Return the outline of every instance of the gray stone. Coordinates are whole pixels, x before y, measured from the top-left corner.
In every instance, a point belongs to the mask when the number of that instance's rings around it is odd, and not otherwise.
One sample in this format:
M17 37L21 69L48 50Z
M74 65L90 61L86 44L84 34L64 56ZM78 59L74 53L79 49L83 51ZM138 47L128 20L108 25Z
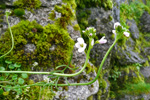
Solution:
M140 58L140 55L136 52L134 50L135 45L134 47L135 42L136 41L134 41L130 38L129 40L131 45L127 45L126 43L126 48L123 49L123 48L116 45L113 51L113 59L116 59L119 64L124 65L134 64L138 62L138 63L142 64L145 63L145 59Z
M36 47L34 44L26 44L24 49L25 53L33 53L35 51Z
M140 19L140 22L139 27L143 33L150 33L150 19L149 21L150 17L150 14L149 13L145 11Z
M139 39L139 30L135 21L133 20L127 20L127 24L128 23L130 27L129 30L131 34L131 37L134 39Z
M27 20L31 21L35 20L40 24L43 26L45 26L48 24L52 24L55 22L49 19L49 14L50 14L52 10L54 10L55 5L59 5L60 6L65 3L62 2L62 0L41 0L42 4L40 8L38 9L33 9L33 12L26 10L25 11L25 15L23 15L24 19ZM56 95L54 100L60 100L60 95L63 97L65 97L65 100L77 100L77 99L81 100L85 100L91 95L96 94L99 88L99 84L97 80L96 82L91 85L79 86L70 86L68 87L68 91L65 90L59 91L56 92ZM84 64L86 57L85 53L79 53L76 47L73 50L72 64L77 65L75 66L80 68L77 71L82 68L83 63ZM75 41L77 41L77 37L81 37L80 32L81 31L75 31L73 27L76 24L78 24L76 20L72 21L72 24L67 26L68 32L71 38ZM82 75L87 78L85 78L80 81L81 83L88 82L90 81L90 77L92 77L94 79L96 75L96 71L95 73L90 73L88 76L85 72L83 73L82 73L78 76L72 78L67 80L71 83L77 83L77 78L82 76ZM37 47L33 44L26 44L24 47L25 53L33 53L36 48ZM9 21L11 26L13 26L19 23L21 20L19 17L15 16L9 16ZM43 79L43 76L41 75L30 75L30 79L36 80L34 81L37 82ZM0 30L2 30L3 35L4 33L8 27L7 23L5 18L3 24L2 22L3 27L0 27ZM10 0L5 1L3 0L5 3L5 4L9 5L8 11L9 10L14 10L10 8L13 6ZM50 48L50 52L54 50L58 47L54 45ZM43 71L43 69L39 70L38 70L34 67L31 65L32 70L35 71ZM57 12L55 12L56 14L56 19L62 16L61 15L61 14ZM51 71L54 69L47 68L47 71ZM71 10L75 11L74 9ZM5 12L5 10L2 11ZM12 0L15 1L17 0Z
M150 67L142 67L141 66L140 71L143 75L145 78L149 78L150 76Z
M90 55L90 59L91 61L94 60L93 62L95 66L99 66L102 60L102 59L107 51L109 47L113 42L112 38L111 40L113 26L113 22L114 21L110 20L110 18L112 15L112 11L110 10L105 11L104 8L90 8L89 10L91 11L91 15L89 16L88 21L96 19L96 21L95 25L91 25L91 26L96 28L96 33L100 40L101 36L100 35L104 33L106 35L106 39L109 41L105 44L101 44L103 45L98 44L94 45L93 49L91 51ZM104 66L104 67L109 66L110 62L110 57L108 57Z

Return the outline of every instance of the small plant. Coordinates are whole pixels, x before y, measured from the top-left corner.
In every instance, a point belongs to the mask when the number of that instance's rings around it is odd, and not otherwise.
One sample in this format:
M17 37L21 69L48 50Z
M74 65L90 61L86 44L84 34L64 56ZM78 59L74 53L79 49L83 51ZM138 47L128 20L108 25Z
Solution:
M140 67L142 67L142 65L138 63L135 64L135 65L138 71L140 71Z
M115 80L113 81L116 81L118 77L119 78L121 76L121 72L113 70L111 77L110 75L109 77L113 79Z
M5 74L1 74L0 77L0 81L1 85L9 84L5 86L10 87L18 87L22 85L24 85L26 77L27 79L28 77L28 75L26 74L17 74L13 73L15 74L3 73ZM11 71L21 71L21 65L16 63L12 63L11 61L6 60L4 64L2 65L5 65L0 67L0 71L10 70ZM3 90L1 87L1 94L5 95L8 94L9 94L9 93L11 90L11 89L7 88L3 88ZM22 93L22 89L12 89L12 92L13 91L17 92L17 96L18 95Z
M146 94L150 93L150 84L145 84L147 83L139 82L141 83L133 84L129 84L126 86L126 90L123 90L123 93L134 95L137 95Z

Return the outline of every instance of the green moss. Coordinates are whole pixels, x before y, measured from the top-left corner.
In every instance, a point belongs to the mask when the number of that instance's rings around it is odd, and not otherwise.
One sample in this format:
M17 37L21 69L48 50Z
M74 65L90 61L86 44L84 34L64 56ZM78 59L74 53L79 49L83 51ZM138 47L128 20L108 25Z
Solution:
M72 10L71 8L71 4L67 3L68 4L64 4L61 6L55 5L55 6L54 10L58 12L59 13L61 13L61 17L54 20L54 19L55 15L53 10L51 15L50 13L50 18L52 19L56 22L54 23L58 25L60 26L61 26L61 27L66 29L67 25L70 24L71 25L72 24L71 21L74 20L75 16L75 14Z
M0 12L0 23L3 22L3 18L4 14L1 10ZM1 27L1 26L0 25L0 27Z
M77 8L76 7L76 3L75 0L61 0L65 3L66 3L70 4L73 9Z
M15 9L14 12L14 14L17 16L23 16L25 14L25 10L23 9L17 8L19 9Z
M122 73L124 74L120 77L116 79L118 80L115 81L111 78L109 78L109 80L111 84L110 91L114 91L112 92L110 92L110 97L112 98L116 97L114 98L120 97L125 94L124 93L122 90L126 90L127 89L126 85L127 86L130 84L137 84L142 82L143 84L144 82L144 78L137 67L139 67L139 64L134 64L132 65L125 66L121 66L117 65L119 66L113 66L115 67L111 69L114 69L112 70L111 71L110 73L114 71L113 70L115 70L116 72L116 70L121 72L122 75Z
M76 31L80 30L80 28L78 24L75 24L73 27L75 31Z
M25 21L21 21L21 22L16 25L15 24L12 28L12 31L14 35L14 40L15 44L14 49L7 57L7 59L9 59L12 61L16 62L21 63L25 70L31 70L30 68L35 61L39 63L39 66L41 66L45 69L47 69L47 67L54 67L61 64L67 64L69 60L72 50L73 50L74 42L69 35L68 31L54 24L48 24L47 26L43 27L34 21L33 22ZM0 39L1 44L0 45L0 51L1 53L5 53L11 48L10 34L8 30ZM35 51L30 53L25 53L24 48L24 46L27 44L34 44L36 47ZM52 47L55 46L55 50L50 51L51 46Z
M97 100L101 100L102 90L99 90L97 94Z
M147 59L146 62L144 64L145 67L149 67L149 63Z
M148 61L150 61L150 56L146 56L148 57Z
M86 73L89 74L90 72L94 72L96 69L96 67L94 65L92 66L88 63L86 67Z
M31 96L30 97L26 95L22 95L22 98L24 98L24 100L28 99L32 100L30 99L35 100L43 99L46 100L52 100L54 98L55 94L53 93L52 92L50 88L51 87L43 87L37 86L33 86L29 88L27 93L29 93L27 94ZM31 80L29 80L29 84L33 84L34 82Z
M6 5L4 4L0 4L0 9L6 9Z
M55 11L53 9L49 15L49 19L54 20L56 16Z
M36 9L40 7L41 5L41 1L39 0L18 0L14 2L14 6L16 6L20 8L24 8L28 10L32 11L33 8Z
M93 100L93 96L91 96L86 99L88 100Z
M95 7L102 7L106 9L106 10L110 9L108 10L112 9L112 0L76 0L77 6L77 8L81 9Z

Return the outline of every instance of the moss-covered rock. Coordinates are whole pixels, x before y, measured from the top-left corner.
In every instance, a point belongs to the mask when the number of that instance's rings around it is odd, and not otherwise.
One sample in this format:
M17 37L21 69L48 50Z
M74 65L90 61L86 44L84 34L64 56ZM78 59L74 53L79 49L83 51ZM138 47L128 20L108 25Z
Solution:
M12 27L12 31L14 35L14 40L15 44L14 49L7 57L7 59L9 59L12 61L20 63L24 66L24 69L29 70L30 70L30 68L34 62L38 62L40 67L45 67L45 70L48 67L56 66L62 64L67 64L71 53L73 49L74 43L74 42L70 37L67 31L60 27L56 25L52 24L48 24L48 25L44 27L40 25L34 21L32 22L26 21L22 21L16 25ZM4 44L0 44L1 46L1 53L4 53L8 51L11 46L10 35L9 31L8 31L2 36L1 41L2 42L4 42ZM26 52L25 47L26 44L34 44L36 49L32 52ZM55 46L54 50L52 50L50 49L54 46Z
M32 8L36 9L40 7L41 5L41 1L39 0L18 0L13 3L15 7L16 6L20 8L24 8L30 10L34 9Z

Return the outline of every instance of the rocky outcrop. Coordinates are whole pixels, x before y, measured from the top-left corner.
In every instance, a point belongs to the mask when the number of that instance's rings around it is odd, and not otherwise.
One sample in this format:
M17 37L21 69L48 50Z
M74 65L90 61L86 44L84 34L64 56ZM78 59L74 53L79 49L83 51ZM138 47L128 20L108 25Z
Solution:
M49 19L49 15L52 11L56 5L61 6L62 4L67 5L61 0L41 0L42 4L40 8L37 9L33 9L33 11L30 11L25 9L25 14L23 15L23 19L23 20L27 20L32 21L34 20L39 24L43 26L45 26L49 24L53 24L56 22L53 20ZM70 86L69 85L68 90L65 90L60 87L60 89L61 91L56 92L56 97L55 95L54 100L60 100L60 96L66 100L75 100L79 99L81 100L85 100L91 95L97 93L99 86L99 84L97 80L94 84L86 86ZM82 68L83 63L84 64L86 56L85 57L85 53L79 53L77 50L77 48L74 48L73 52L72 63L80 68ZM76 43L77 38L80 37L81 37L79 30L75 30L73 26L77 24L78 24L76 20L75 15L74 18L71 22L71 23L67 25L68 36L69 35ZM82 77L80 76L86 77L84 80L84 78L80 80L81 83L86 82L87 82L91 79L89 78L94 78L96 75L96 73L90 73L90 75L87 75L85 72L75 78L69 79L67 80L71 83L77 83L78 79L78 77ZM37 48L36 45L29 43L25 45L23 47L26 53L33 53L36 49ZM21 18L17 16L9 16L9 21L11 26L17 25L22 19L22 18ZM8 27L5 17L5 16L2 17L3 21L1 24L0 30L2 34L4 34ZM12 1L14 2L17 0L6 0L8 1L4 1L7 6L8 4L8 9L6 5L6 9L2 10L3 14L7 8L7 10L14 10ZM30 79L37 80L35 81L40 80L38 79L43 77L41 76L35 75L31 75L30 78ZM61 13L58 13L56 10L55 13L55 19L57 19L61 17ZM48 50L53 51L58 47L54 45ZM31 70L36 70L36 67L32 67ZM75 9L72 8L73 14L75 10ZM39 71L43 71L42 67ZM47 68L47 70L51 70L53 69ZM27 34L26 32L25 34Z
M146 33L150 33L150 25L149 27L150 23L150 19L149 21L150 17L150 14L149 13L145 11L140 19L140 22L139 27L141 30L141 32Z

